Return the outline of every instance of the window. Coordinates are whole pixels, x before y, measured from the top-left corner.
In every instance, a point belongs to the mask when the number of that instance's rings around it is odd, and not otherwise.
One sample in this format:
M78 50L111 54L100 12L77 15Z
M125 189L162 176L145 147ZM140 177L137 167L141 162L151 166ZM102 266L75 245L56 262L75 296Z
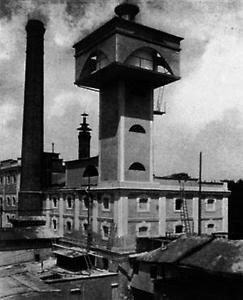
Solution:
M14 195L12 198L12 205L15 206L16 206L16 199Z
M72 230L72 222L73 221L69 220L67 221L66 222L66 227L68 233L69 231L69 234Z
M207 234L213 234L211 233L215 232L215 224L212 223L208 223L207 225L207 229L206 227Z
M7 177L7 184L10 184L11 182L11 176L9 174Z
M211 198L210 199L206 199L206 211L215 211L216 207L216 200Z
M110 209L110 202L111 198L110 200L111 197L108 195L103 195L102 198L102 210L105 211L109 211Z
M183 202L183 200L179 198L178 198L174 200L174 211L181 211Z
M183 233L183 225L179 224L175 226L175 231L174 229L175 234L178 234Z
M149 232L151 224L149 223L144 222L137 224L136 227L137 236L140 237L144 237L149 235Z
M12 177L12 183L15 184L16 182L16 176L14 174Z
M7 221L7 223L10 223L10 215L6 215Z
M104 238L105 237L109 238L108 237L109 233L109 227L105 225L103 225Z
M134 163L130 165L129 170L144 171L145 171L145 168L143 164L142 166L142 164L138 162L134 162Z
M89 206L89 197L85 195L86 196L83 196L82 200L83 204L83 208L84 210L88 210Z
M52 204L53 208L57 208L58 204L58 200L57 197L54 196L52 199Z
M145 133L146 133L145 130L141 125L136 124L132 126L131 127L129 130L130 132Z
M52 221L52 227L55 232L57 229L57 219L53 218Z
M4 204L3 203L3 199L4 198L0 197L0 205Z
M11 198L9 196L5 199L7 199L7 205L10 206L12 205L11 200Z
M88 228L88 224L87 221L83 223L83 231L86 232L87 232Z
M141 197L137 199L137 211L149 211L149 207L150 201L149 201L150 199L149 198L145 196L141 196Z
M2 185L4 182L4 177L0 177L0 184Z
M104 240L108 240L110 235L110 223L106 222L108 221L103 221L101 224L101 231L102 239Z
M67 196L66 201L66 207L69 209L71 209L73 204L72 197L71 196Z

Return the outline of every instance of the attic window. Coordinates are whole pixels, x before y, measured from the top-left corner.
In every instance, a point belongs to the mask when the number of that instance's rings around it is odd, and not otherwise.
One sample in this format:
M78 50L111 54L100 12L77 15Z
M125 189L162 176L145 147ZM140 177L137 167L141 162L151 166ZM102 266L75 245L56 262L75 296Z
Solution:
M131 164L129 168L129 170L144 171L145 171L145 169L144 165L138 162L135 162Z
M146 133L145 129L140 125L138 124L136 124L132 126L131 127L129 130L130 132L145 133Z

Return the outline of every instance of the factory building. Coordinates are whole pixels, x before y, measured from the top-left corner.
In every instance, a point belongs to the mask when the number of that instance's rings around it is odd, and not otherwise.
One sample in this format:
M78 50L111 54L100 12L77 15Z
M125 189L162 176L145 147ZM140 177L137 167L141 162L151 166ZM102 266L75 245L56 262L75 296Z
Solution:
M135 18L139 10L138 5L123 3L115 8L116 16L74 45L75 53L75 83L78 87L95 89L99 94L99 156L90 157L90 130L85 113L79 130L79 144L78 159L66 162L66 187L45 190L45 206L47 225L62 236L81 241L91 247L122 253L135 252L137 237L163 237L175 235L199 233L208 234L216 232L228 233L228 191L226 182L201 182L201 193L199 197L199 181L183 173L178 176L158 177L154 175L153 164L153 129L154 113L162 113L154 110L154 90L174 82L180 79L180 43L182 38L136 23Z

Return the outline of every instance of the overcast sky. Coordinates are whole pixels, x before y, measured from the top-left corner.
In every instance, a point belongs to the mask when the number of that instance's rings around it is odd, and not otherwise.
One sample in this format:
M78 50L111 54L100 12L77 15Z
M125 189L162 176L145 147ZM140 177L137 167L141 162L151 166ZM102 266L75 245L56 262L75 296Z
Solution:
M181 57L181 80L165 88L164 99L167 104L167 114L162 116L155 116L154 129L154 162L156 174L163 175L180 172L185 172L198 177L198 166L199 152L203 151L203 177L210 180L243 178L243 31L243 0L139 0L141 11L137 18L137 22L183 37ZM51 143L55 142L55 149L64 160L77 159L77 128L81 120L80 113L89 112L89 122L92 129L92 154L98 154L98 94L74 86L74 62L72 45L101 24L112 18L117 0L95 0L91 1L73 0L0 0L0 68L1 72L0 83L0 160L19 157L21 153L22 112L23 106L26 38L25 27L28 16L44 20L46 29L45 45L45 151L51 151Z

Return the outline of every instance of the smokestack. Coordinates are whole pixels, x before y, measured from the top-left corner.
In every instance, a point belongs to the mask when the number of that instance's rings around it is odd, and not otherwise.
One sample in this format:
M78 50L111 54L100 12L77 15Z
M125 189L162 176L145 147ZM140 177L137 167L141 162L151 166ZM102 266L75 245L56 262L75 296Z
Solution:
M83 123L81 123L79 128L77 129L79 132L78 138L79 140L79 147L78 154L79 159L85 158L89 158L90 156L90 141L91 137L90 133L91 129L90 130L89 125L86 121L88 114L84 113L81 115L83 118Z
M26 60L25 81L24 106L23 121L22 144L22 163L19 204L19 215L40 215L42 208L42 195L41 191L42 187L42 172L43 144L43 135L44 131L43 116L44 103L43 90L43 73L44 37L45 29L43 23L38 20L29 20L26 26L27 38Z

